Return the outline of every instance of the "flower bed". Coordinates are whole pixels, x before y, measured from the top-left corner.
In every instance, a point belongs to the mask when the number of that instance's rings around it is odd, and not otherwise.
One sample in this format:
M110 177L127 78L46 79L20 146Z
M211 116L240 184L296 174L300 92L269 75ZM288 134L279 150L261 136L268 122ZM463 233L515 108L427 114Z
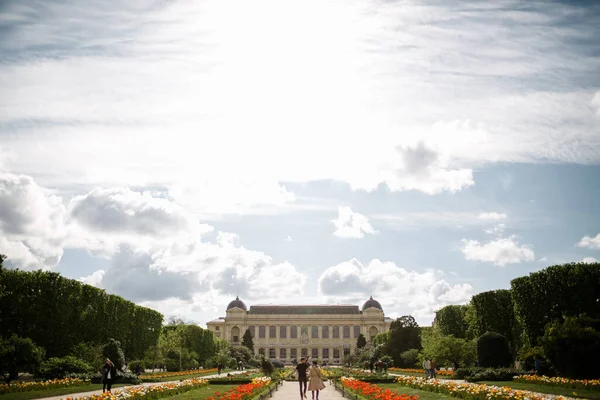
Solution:
M217 368L213 368L211 369L199 369L182 371L172 372L163 372L148 374L143 374L138 377L141 379L146 380L159 379L173 377L191 375L206 374L215 373L219 372Z
M262 377L262 374L258 372L247 371L242 373L232 374L229 373L225 376L209 378L209 384L246 384L251 383L254 378Z
M406 394L401 394L390 389L385 389L381 388L376 385L361 381L351 377L342 377L340 380L345 389L353 392L370 400L417 400L419 396L410 396Z
M214 396L209 397L207 400L248 400L261 394L271 383L271 379L268 377L261 377L257 378L254 378L251 383L240 385L223 393L215 392Z
M596 391L600 391L600 379L588 380L579 380L557 377L553 377L530 375L521 375L513 377L513 381L517 382L551 386L579 389L583 389Z
M466 383L458 383L448 380L428 379L420 377L408 376L399 376L396 381L401 385L416 389L439 393L459 398L471 400L545 400L549 399L558 400L565 400L565 397L553 395L546 396L523 390L516 390L506 387L500 387L482 384Z
M388 369L391 373L392 372L413 373L424 374L426 373L424 369L420 369L400 368L392 367ZM440 376L452 376L454 375L454 371L442 370L436 370L436 374Z
M46 390L67 387L73 387L85 385L89 383L89 380L74 378L66 378L62 379L56 379L43 381L21 382L16 382L8 384L0 384L0 394L15 393L20 392L33 391Z
M208 380L200 378L191 378L186 380L161 383L153 385L127 387L121 390L115 390L111 393L107 393L76 398L78 400L139 400L143 399L146 400L167 397L186 392L208 385ZM66 396L65 400L73 400Z

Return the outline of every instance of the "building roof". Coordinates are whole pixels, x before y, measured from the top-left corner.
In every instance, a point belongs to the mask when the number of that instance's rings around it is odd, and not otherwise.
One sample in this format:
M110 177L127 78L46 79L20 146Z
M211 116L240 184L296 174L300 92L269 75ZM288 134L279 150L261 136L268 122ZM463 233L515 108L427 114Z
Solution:
M230 302L228 306L227 305L227 310L229 310L233 308L239 308L245 310L243 311L247 311L247 308L244 302L239 299L239 297L236 297L236 299Z
M381 304L378 301L374 300L372 296L371 295L370 299L365 302L362 308L363 311L369 308L376 308L382 311L383 311Z
M352 315L361 313L359 307L354 305L258 305L250 307L249 314L290 315L328 315L337 314Z

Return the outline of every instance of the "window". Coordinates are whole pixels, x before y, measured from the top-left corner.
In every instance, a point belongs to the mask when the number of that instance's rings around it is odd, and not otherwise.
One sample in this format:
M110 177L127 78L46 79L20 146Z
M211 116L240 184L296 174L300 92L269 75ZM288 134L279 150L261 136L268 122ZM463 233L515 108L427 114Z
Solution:
M322 329L322 338L329 338L329 327L327 326L323 326Z
M343 329L343 338L350 338L350 327L348 326L344 326Z
M313 348L312 351L312 358L315 360L319 358L319 352L318 348Z
M350 355L350 348L344 348L344 356L346 357Z
M265 338L266 336L266 330L265 326L259 326L259 338Z
M322 351L323 355L323 359L328 359L329 357L329 350L328 348L324 348Z
M265 353L265 349L263 348L259 348L259 355L263 355L264 357Z
M255 339L255 326L249 326L249 328L248 328L253 339L254 337Z
M269 351L269 358L273 359L276 358L276 349L274 348L270 348Z
M219 331L220 329L219 325L218 327L217 325L215 328L216 331Z
M317 338L319 337L318 332L319 331L318 326L312 326L311 333L311 338Z
M360 334L360 326L354 326L354 338L358 338Z
M339 359L340 357L340 352L338 348L335 348L333 351L333 358L335 359Z
M285 348L281 348L280 351L280 359L286 359L287 357L287 353Z
M301 357L308 357L308 349L304 348L302 348L301 351Z
M269 329L269 338L276 338L276 326L270 326Z
M280 338L287 338L287 326L280 326Z
M340 336L339 330L339 326L334 326L333 329L333 338L339 338Z
M293 359L297 359L297 350L296 348L292 348L290 351L290 358Z
M239 336L233 336L232 338L232 342L236 343L239 342Z
M297 332L297 326L291 326L290 329L290 337L292 338L296 338L298 337Z

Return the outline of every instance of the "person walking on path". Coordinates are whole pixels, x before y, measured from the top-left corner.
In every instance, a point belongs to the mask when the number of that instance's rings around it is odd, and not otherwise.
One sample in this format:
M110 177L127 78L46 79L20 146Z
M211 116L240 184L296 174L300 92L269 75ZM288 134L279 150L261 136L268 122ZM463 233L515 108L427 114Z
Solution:
M107 358L102 368L102 372L103 394L106 390L111 393L112 384L115 379L117 373L116 368L112 362Z
M309 367L306 358L302 357L299 364L296 367L298 377L300 393L301 398L307 398L306 394L307 388L307 371Z
M426 378L429 379L430 377L430 372L431 364L430 360L426 358L423 363L423 369L424 369L426 374Z
M322 379L322 373L320 369L316 360L315 360L309 370L309 379L308 388L312 393L312 399L315 400L315 391L316 393L316 400L320 399L319 398L319 391L325 388L325 385Z
M437 379L437 371L436 373L437 366L434 359L430 359L430 376L435 379Z
M218 363L217 367L218 371L218 375L222 374L221 373L222 368L222 364L220 363Z

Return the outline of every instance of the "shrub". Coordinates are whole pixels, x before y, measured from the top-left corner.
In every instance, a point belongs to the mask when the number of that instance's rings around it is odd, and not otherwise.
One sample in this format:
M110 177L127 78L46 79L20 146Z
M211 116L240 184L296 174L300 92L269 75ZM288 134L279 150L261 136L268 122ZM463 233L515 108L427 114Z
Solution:
M60 379L65 378L68 374L87 373L91 372L92 370L91 366L85 362L73 356L67 356L62 358L51 358L43 362L40 369L40 376L46 379Z
M282 362L278 360L274 360L270 363L272 363L274 368L284 368L284 366L283 362Z
M24 371L32 373L37 373L45 355L45 350L41 347L37 346L30 338L22 338L13 334L10 338L4 339L0 336L0 372L6 383L18 378L18 371Z
M512 357L509 348L507 339L502 335L492 332L488 332L479 337L477 344L477 349L478 363L480 367L488 367L492 368L507 367L512 364Z
M416 366L418 361L419 352L418 349L410 349L401 353L400 356L404 367L412 368ZM387 364L390 365L392 364Z
M584 317L567 317L564 322L555 321L547 326L545 333L541 340L544 353L559 375L579 379L594 379L600 375L600 363L591 355L600 354L600 321Z
M131 372L135 372L138 365L139 365L140 371L140 372L144 372L146 368L146 365L144 360L134 360L128 362L128 368Z
M523 371L507 368L492 368L473 367L469 368L460 368L455 371L454 377L457 379L463 379L469 382L486 381L511 381L514 376L521 375Z
M98 344L82 342L74 346L71 350L69 355L73 356L85 362L89 365L95 370L99 370L104 363L105 359L103 355L103 346Z
M265 358L262 358L261 361L261 370L265 376L270 376L274 371L274 367L271 361Z

